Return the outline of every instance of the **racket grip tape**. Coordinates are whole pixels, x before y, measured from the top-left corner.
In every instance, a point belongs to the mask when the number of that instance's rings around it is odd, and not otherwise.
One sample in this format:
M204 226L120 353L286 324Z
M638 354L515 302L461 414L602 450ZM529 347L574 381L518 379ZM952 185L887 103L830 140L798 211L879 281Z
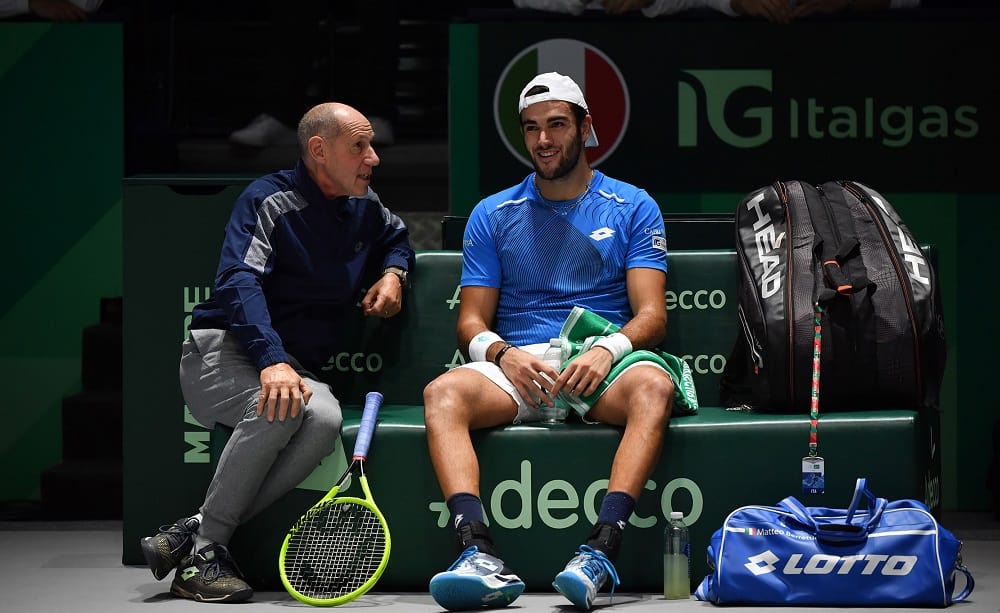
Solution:
M353 458L366 458L375 427L378 413L383 401L383 395L378 392L368 392L366 395L365 404L357 437L354 450Z

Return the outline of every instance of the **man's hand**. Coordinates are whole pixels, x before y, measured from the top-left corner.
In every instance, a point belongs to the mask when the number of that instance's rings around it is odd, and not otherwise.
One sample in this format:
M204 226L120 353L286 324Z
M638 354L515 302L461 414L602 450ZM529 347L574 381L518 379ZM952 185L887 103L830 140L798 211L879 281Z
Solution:
M297 417L303 404L307 404L312 395L312 391L307 384L288 363L277 363L262 370L260 374L261 392L257 408L257 415L262 416L266 405L267 409L266 417L269 422L273 422L276 414L279 421L283 421L290 414L292 419Z
M769 21L784 24L789 24L792 20L792 10L789 6L788 0L731 0L730 5L733 10L739 15L746 16L759 16L763 17Z
M828 14L847 10L850 6L849 0L800 0L792 11L792 17L797 19L803 17L815 14Z
M550 407L554 407L554 399L562 385L562 376L554 369L539 358L512 346L503 356L500 362L500 367L504 374L513 384L527 404L537 409L543 403ZM549 381L555 381L554 385Z
M645 8L652 4L652 0L602 0L602 4L606 13L611 14L621 14L640 9Z
M41 18L56 22L78 22L87 21L88 17L85 11L70 2L66 0L29 0L28 8L31 13Z
M386 318L396 315L401 309L403 288L399 276L391 272L386 274L370 288L361 302L362 307L365 315Z
M594 347L571 362L562 373L556 386L556 392L564 388L568 394L575 397L587 396L597 391L598 387L610 371L613 364L611 352L601 347Z

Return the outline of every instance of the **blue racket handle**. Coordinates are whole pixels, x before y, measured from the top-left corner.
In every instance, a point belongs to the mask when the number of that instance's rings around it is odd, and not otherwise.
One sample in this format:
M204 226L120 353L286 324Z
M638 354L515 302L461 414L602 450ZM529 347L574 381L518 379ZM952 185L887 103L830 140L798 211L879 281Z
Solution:
M367 455L369 446L374 430L378 413L383 400L383 395L378 392L368 392L366 396L365 404L353 455L353 459L365 459Z

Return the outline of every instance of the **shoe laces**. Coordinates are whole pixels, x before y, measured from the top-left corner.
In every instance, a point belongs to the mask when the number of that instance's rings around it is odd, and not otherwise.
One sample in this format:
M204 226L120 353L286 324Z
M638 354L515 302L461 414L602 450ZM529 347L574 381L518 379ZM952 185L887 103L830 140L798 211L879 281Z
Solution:
M465 549L451 566L446 570L450 571L454 570L461 566L471 558L479 553L478 547L475 545L471 545Z
M599 590L608 577L612 578L611 595L613 599L614 590L620 581L613 563L608 559L604 553L587 545L581 545L578 550L577 555L572 564L573 567L577 568L589 578L595 584L595 589Z
M172 549L179 546L192 535L195 530L190 527L189 522L194 522L190 517L179 521L173 524L160 526L158 530L169 542Z
M211 582L220 578L233 577L238 577L242 575L238 567L225 546L220 544L212 544L210 551L205 553L199 552L197 555L207 562L201 569L201 573L205 580ZM210 558L207 554L211 554Z

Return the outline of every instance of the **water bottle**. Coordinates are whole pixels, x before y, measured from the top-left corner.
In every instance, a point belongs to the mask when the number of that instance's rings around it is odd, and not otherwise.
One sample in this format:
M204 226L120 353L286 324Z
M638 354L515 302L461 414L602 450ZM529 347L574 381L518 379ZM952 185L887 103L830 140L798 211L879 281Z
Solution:
M564 422L569 410L569 406L560 393L554 400L554 407L549 407L542 402L541 409L542 422L552 424ZM543 354L542 359L548 366L561 373L562 359L562 340L559 338L551 338L549 346Z
M664 556L663 566L664 578L664 599L688 599L690 595L690 583L689 532L683 520L683 513L678 511L671 511L670 520L665 531Z

